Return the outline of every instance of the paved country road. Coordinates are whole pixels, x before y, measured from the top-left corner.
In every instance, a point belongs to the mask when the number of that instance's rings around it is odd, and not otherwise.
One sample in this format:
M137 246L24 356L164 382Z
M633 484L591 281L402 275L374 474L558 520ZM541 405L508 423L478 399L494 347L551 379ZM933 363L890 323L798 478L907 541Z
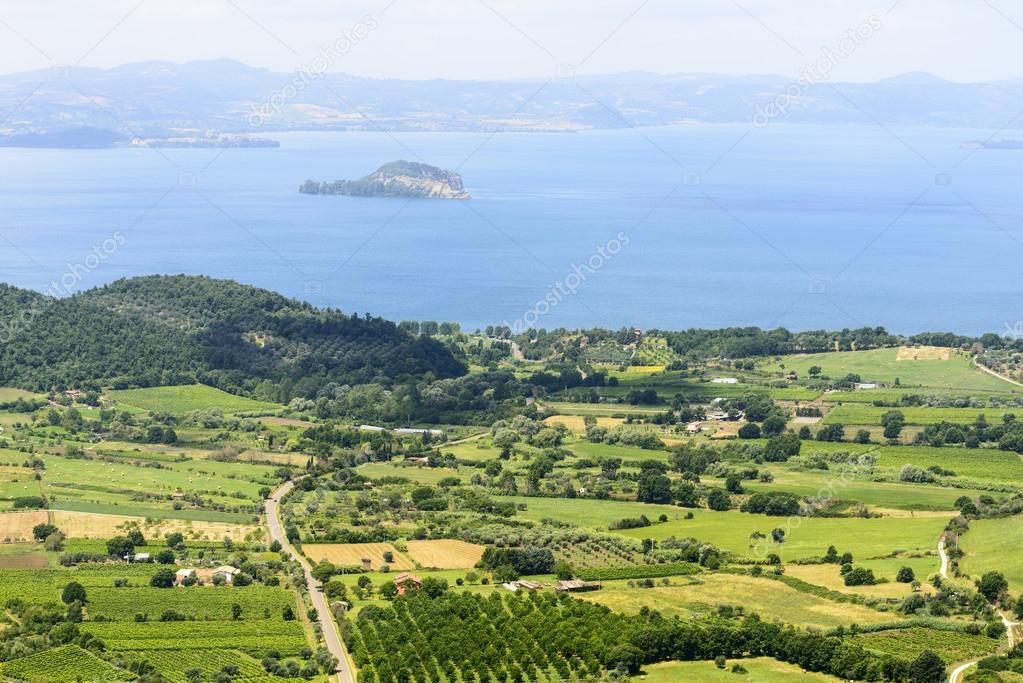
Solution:
M949 579L948 572L949 560L945 549L946 535L942 534L939 539L937 547L941 561L940 572L941 577L945 579ZM960 683L967 669L975 665L982 658L975 658L959 665L952 671L949 677L949 683ZM1002 622L1006 630L1007 639L1009 649L1015 646L1015 629L1020 623L1011 621L1003 614L999 614Z
M326 597L322 591L322 584L312 576L310 564L289 542L280 523L278 511L281 498L294 488L294 481L288 481L274 491L265 502L265 508L268 528L272 538L280 543L302 566L311 600L318 613L319 621L327 648L339 663L337 678L340 683L355 683L345 650L334 621Z

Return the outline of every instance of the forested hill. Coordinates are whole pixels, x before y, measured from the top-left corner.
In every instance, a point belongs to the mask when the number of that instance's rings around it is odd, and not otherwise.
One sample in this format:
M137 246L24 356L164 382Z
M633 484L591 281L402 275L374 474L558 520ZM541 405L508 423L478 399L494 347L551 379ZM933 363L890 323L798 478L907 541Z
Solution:
M56 299L0 284L0 384L44 391L55 385L76 386L97 383L116 386L171 384L200 381L233 391L251 391L264 382L262 395L284 401L295 396L307 396L327 382L346 384L375 382L390 385L427 377L452 377L464 374L467 368L436 340L409 335L389 321L322 309L264 290L230 281L181 275L129 278L64 299Z

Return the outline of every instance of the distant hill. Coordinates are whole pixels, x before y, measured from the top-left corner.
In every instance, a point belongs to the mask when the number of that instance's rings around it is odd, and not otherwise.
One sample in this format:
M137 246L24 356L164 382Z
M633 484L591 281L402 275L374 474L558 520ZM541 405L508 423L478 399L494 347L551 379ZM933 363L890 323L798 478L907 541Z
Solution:
M332 182L317 182L309 179L300 188L300 192L308 194L341 195L369 197L395 197L437 199L470 199L470 195L464 189L460 174L425 164L400 160L383 165L373 173L355 181L339 180Z
M145 138L174 137L204 131L262 133L281 130L566 131L653 126L689 122L750 124L759 112L769 111L796 83L795 76L627 73L569 78L481 81L370 79L339 73L314 78L290 98L280 96L296 75L250 67L229 59L185 63L145 62L104 69L73 67L66 78L53 78L49 70L0 76L0 111L18 112L0 127L0 135L52 134L84 127L98 128ZM786 104L778 120L798 124L922 125L988 128L1023 128L1023 81L953 83L925 73L912 73L872 83L824 82L800 87L799 96Z
M314 396L317 389L327 383L350 384L375 382L390 385L428 376L439 378L461 376L466 368L439 343L426 337L413 337L387 321L317 308L269 291L224 280L179 275L140 277L122 280L62 300L0 284L0 319L11 322L0 333L0 384L45 391L55 385L78 385L96 382L118 388L201 382L231 391L251 391L264 381L262 395L284 402L297 395Z

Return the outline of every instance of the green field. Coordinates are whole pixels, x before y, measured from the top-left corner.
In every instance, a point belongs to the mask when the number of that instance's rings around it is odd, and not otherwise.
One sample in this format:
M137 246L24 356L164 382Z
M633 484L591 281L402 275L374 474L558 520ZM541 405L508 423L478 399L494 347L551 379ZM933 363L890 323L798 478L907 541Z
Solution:
M976 520L972 521L968 532L960 536L959 542L966 555L960 561L960 570L977 579L985 572L994 570L1001 571L1009 582L1010 591L1017 596L1023 591L1023 554L1019 550L1023 541L1023 519L1016 517Z
M1018 417L1023 416L1023 408L965 408L923 407L887 408L861 404L835 406L824 416L822 423L826 424L837 423L849 425L880 425L883 414L896 409L903 414L908 425L927 425L947 422L970 424L983 415L990 424L1000 422L1004 414L1012 414Z
M898 470L906 463L925 468L934 465L955 472L957 477L974 480L983 480L1001 484L1009 483L1016 484L1023 484L1023 459L1014 452L991 449L941 448L900 446L892 447L885 446L876 451L877 466Z
M518 512L516 517L536 521L551 518L574 525L595 529L604 529L613 521L628 517L638 517L641 513L655 519L659 514L666 514L671 519L681 519L686 511L681 508L665 505L652 505L628 501L585 499L578 498L573 499L513 496L506 496L497 499L526 505L526 510ZM659 527L655 526L643 529L648 531Z
M977 390L1010 393L1020 392L1019 388L1009 383L976 369L971 358L964 353L957 353L949 360L897 360L898 348L887 348L863 351L789 355L765 364L762 368L770 372L783 372L794 371L802 378L809 377L809 367L819 366L823 374L835 379L843 377L851 373L860 375L863 381L892 384L897 377L904 388L915 386L966 391Z
M282 407L272 403L257 401L227 393L206 385L197 384L193 385L171 386L111 391L107 396L120 404L151 412L164 412L179 415L195 410L204 410L217 409L226 414L245 412L261 412L278 410Z
M935 652L948 664L985 654L993 653L999 645L1000 641L983 635L970 635L965 633L936 630L916 627L914 628L882 631L855 636L855 641L864 647L879 653L890 654L911 660L916 658L923 651L928 649Z
M855 501L874 507L914 510L954 510L954 500L963 495L978 496L985 491L970 489L957 489L906 483L873 482L867 474L839 479L827 471L802 471L784 467L767 468L775 478L770 484L753 481L743 483L743 488L751 492L764 491L786 491L797 495L817 498L827 496L833 499Z
M736 511L716 512L701 509L694 511L694 519L677 519L643 528L614 532L634 538L660 540L673 536L678 538L691 537L710 542L739 556L761 559L769 552L775 552L785 561L824 555L829 545L835 545L840 552L851 551L857 559L885 556L896 551L927 551L934 547L939 536L948 520L943 517L856 518L774 517L744 513ZM769 536L774 528L786 529L786 542L775 544L750 539L751 534L758 532Z
M1 664L0 671L5 679L23 680L41 683L66 683L70 681L126 681L136 679L134 675L126 671L118 669L95 655L75 645L67 645L33 654Z
M357 470L361 474L372 479L377 479L385 477L399 477L423 484L435 484L447 477L454 476L467 481L473 472L479 471L474 469L468 474L463 473L460 475L458 471L452 469L440 467L436 468L414 465L406 466L384 462L373 462L360 465Z
M691 662L667 662L644 666L640 678L647 683L677 683L681 681L689 681L703 683L790 683L794 680L802 681L806 683L839 683L841 679L823 674L804 671L799 666L764 657L747 659L729 660L724 669L718 668L714 662L705 661ZM739 664L748 671L742 674L731 673L731 669L734 664Z
M645 406L636 406L624 404L558 402L550 401L545 404L560 414L603 417L619 415L623 417L630 414L635 415L652 415L664 412L665 407Z

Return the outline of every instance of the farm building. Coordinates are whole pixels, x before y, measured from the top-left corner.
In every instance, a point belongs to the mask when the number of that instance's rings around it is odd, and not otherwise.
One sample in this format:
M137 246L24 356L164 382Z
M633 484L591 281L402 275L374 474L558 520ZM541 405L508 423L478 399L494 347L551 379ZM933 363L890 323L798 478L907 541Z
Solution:
M193 568L183 568L176 571L175 576L175 583L179 585L183 584L187 580L191 578L196 578L196 570Z
M232 583L236 575L240 573L239 569L235 567L227 565L224 565L216 568L213 572L213 576L219 575L223 576L226 583Z
M151 553L137 553L133 555L132 560L134 562L143 563L147 563L152 561Z
M559 581L556 587L556 592L582 592L598 590L602 587L600 583L596 582L589 582L578 579L563 581Z
M687 424L686 429L686 433L693 435L698 434L703 431L702 423L697 422Z
M717 384L737 384L739 379L732 377L719 377L717 378L713 378L710 382Z
M859 390L871 390L879 388L880 385L876 383L854 383L854 389Z
M397 576L394 581L398 595L404 595L410 586L416 589L420 588L422 585L422 579L413 574L407 573L402 573Z
M441 430L435 429L413 428L398 428L393 431L397 434L407 435L428 434L432 436L439 436L445 433Z

